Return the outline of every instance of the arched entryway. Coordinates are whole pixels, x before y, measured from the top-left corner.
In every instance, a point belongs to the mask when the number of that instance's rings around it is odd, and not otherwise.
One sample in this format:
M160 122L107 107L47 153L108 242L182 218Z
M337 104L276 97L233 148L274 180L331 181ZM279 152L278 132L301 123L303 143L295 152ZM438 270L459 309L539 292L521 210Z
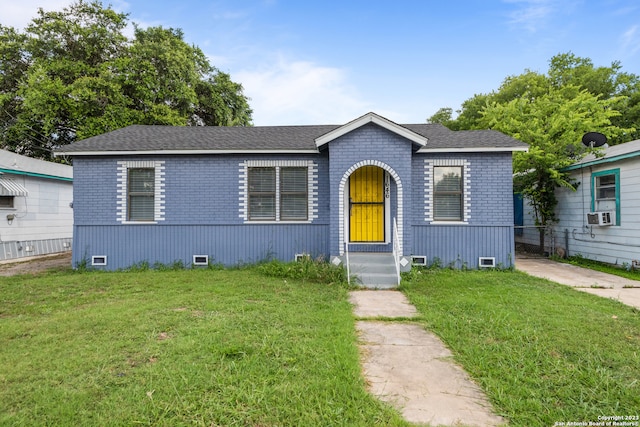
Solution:
M339 206L340 214L339 221L340 255L344 254L344 243L379 244L390 243L393 219L396 221L400 251L402 255L403 217L403 187L399 176L391 167L382 162L374 160L367 160L356 163L345 172L340 182L339 191ZM396 201L391 200L390 183L392 179L396 184ZM396 206L396 218L390 218L391 202Z
M385 171L380 167L369 165L357 169L349 178L348 194L349 206L349 242L356 243L384 243L386 239L386 215L388 211L388 197L384 197L388 190L388 178Z

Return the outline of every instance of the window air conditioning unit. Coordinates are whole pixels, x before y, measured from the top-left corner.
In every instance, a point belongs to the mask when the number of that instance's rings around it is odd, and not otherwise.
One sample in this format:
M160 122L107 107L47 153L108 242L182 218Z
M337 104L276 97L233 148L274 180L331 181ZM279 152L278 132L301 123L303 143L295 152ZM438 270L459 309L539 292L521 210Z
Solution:
M615 213L612 211L602 211L598 212L591 212L587 214L587 221L589 225L608 226L613 225L615 221Z

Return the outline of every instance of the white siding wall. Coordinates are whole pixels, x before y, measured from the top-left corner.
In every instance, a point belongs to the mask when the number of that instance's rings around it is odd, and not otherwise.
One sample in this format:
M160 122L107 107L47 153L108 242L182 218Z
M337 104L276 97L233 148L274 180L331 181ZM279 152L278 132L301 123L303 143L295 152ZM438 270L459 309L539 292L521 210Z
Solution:
M559 202L557 209L559 221L555 228L557 239L557 246L565 247L565 229L568 233L568 255L579 255L592 259L613 264L630 264L634 260L640 260L640 158L635 158L592 166L575 171L573 177L581 183L576 192L563 189L556 190ZM586 214L591 211L591 177L593 173L613 169L620 169L620 224L615 226L592 226L587 224Z
M0 243L17 241L24 242L54 239L71 239L73 230L73 209L69 206L72 201L72 182L54 179L39 178L23 175L15 175L5 174L4 176L22 184L29 192L27 197L18 196L14 197L14 209L0 209ZM16 216L11 225L7 222L7 217L10 213Z

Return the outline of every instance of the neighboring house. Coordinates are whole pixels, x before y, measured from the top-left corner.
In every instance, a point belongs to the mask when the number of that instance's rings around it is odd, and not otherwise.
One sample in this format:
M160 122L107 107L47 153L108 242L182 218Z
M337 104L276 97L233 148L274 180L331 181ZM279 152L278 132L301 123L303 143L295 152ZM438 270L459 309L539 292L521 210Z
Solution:
M61 252L71 250L73 226L73 211L71 206L73 191L72 187L73 171L71 166L35 159L0 149L0 260L5 260Z
M554 225L555 245L565 251L567 255L580 255L586 258L613 264L632 266L640 261L640 139L603 149L604 156L599 158L589 155L579 162L567 168L571 173L571 177L580 183L576 192L565 189L557 190L558 205L556 211L559 222Z
M508 267L514 263L512 184L512 152L526 150L527 145L496 131L451 131L438 124L399 125L371 112L344 125L229 127L195 127L131 126L61 147L59 154L74 156L74 262L118 270L142 262L167 264L178 260L187 265L213 263L233 265L275 258L287 261L303 254L324 257L339 266L347 253L396 253L403 270L413 261L473 268L492 265Z

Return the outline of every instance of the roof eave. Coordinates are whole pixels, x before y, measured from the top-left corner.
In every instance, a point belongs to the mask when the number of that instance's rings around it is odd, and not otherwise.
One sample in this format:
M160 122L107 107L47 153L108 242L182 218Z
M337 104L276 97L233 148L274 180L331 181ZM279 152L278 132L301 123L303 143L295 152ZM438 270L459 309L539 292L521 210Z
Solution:
M638 157L640 156L640 150L635 152L622 154L617 156L605 157L586 162L573 164L559 170L563 171L568 171L581 169L587 167L603 164L615 162L622 160Z
M360 127L369 123L373 123L409 140L423 148L428 142L427 138L412 131L391 121L372 112L370 112L315 139L316 146L319 148L328 143Z
M289 149L285 150L138 150L90 151L59 151L54 153L55 156L109 156L132 155L183 155L206 154L214 154L218 155L229 154L318 154L320 150L296 150Z
M0 168L0 175L5 174L17 175L34 177L39 178L59 180L68 181L73 181L72 177L56 175L26 171L16 170L14 169Z
M417 153L445 153L458 152L462 153L467 152L524 152L528 151L528 147L465 147L443 148L430 148L426 147L418 150Z

